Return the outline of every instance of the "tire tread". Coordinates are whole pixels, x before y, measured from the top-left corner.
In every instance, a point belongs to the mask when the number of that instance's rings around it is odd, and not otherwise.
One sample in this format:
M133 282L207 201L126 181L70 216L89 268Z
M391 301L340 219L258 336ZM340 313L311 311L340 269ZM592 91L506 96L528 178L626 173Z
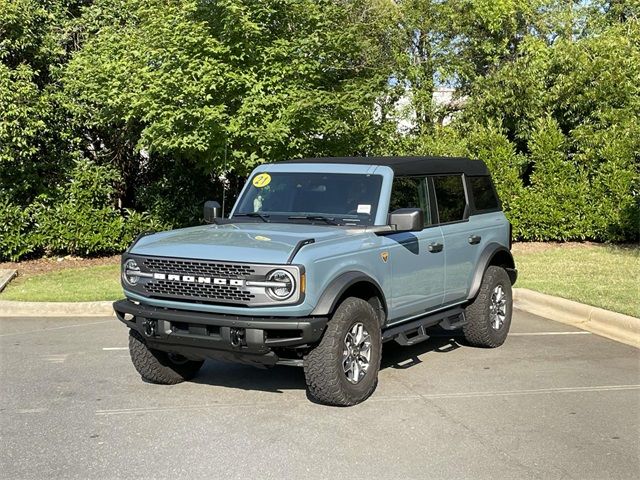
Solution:
M370 387L363 393L355 395L343 387L340 377L345 374L339 367L339 362L335 362L335 352L342 350L342 333L344 326L344 322L352 318L356 312L366 310L370 318L374 320L379 333L377 316L372 306L367 302L358 298L347 298L340 306L329 323L322 339L319 344L306 355L303 362L304 370L308 391L311 397L323 404L338 406L350 406L359 403L370 396L376 388L381 353L381 335L370 332L372 344L375 340L378 346L372 345L373 351L378 352L377 357L372 359L369 372L376 376Z
M193 378L197 373L204 362L191 360L184 364L176 365L172 365L166 353L149 349L140 333L134 330L130 330L129 335L129 349L133 365L142 378L152 383L168 385L173 385Z
M493 348L500 346L505 341L511 319L511 313L512 307L508 305L508 313L504 328L507 330L504 334L499 334L491 328L488 318L489 305L491 301L492 290L497 283L502 283L508 296L508 302L511 302L511 284L507 273L503 268L495 266L489 266L485 272L478 294L472 303L466 307L465 312L467 323L463 328L463 333L466 341L474 346Z

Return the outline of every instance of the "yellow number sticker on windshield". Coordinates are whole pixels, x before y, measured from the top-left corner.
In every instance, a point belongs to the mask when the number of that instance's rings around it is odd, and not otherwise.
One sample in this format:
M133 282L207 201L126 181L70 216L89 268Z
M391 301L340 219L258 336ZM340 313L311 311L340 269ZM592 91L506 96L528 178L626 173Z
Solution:
M262 188L266 186L270 183L271 179L270 175L267 173L262 173L260 174L259 174L254 177L252 182L253 186L254 186L258 188Z

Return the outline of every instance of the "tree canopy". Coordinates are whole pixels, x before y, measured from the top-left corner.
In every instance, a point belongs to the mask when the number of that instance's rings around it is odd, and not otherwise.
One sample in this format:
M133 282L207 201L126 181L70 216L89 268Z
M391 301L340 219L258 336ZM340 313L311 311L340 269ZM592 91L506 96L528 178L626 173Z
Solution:
M247 173L258 163L305 156L397 155L402 154L470 155L487 161L518 239L632 241L638 238L640 130L640 2L632 1L487 0L0 0L0 257L15 258L46 253L100 254L120 250L139 229L198 224L202 201L221 197L223 186L232 198ZM434 102L434 92L446 87L454 90L453 102ZM398 129L399 119L409 128Z

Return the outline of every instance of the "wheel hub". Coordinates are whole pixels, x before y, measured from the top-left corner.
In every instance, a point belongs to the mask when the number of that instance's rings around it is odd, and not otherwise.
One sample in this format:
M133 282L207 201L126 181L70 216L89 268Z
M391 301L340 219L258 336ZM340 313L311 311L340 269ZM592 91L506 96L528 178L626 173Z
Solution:
M506 294L502 286L503 285L497 285L493 290L491 294L490 312L489 313L491 327L495 330L499 330L504 324L506 317L506 309L507 301Z
M369 334L362 323L356 323L350 329L345 336L342 362L343 370L348 381L354 384L359 383L366 374L370 365L371 351L371 339Z

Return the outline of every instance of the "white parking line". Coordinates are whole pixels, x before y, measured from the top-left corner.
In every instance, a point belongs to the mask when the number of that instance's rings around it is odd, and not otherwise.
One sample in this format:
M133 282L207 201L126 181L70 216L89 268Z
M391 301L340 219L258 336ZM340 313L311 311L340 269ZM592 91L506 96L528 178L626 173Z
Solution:
M27 331L4 334L0 334L0 337L3 337L19 335L44 332L55 330L72 328L89 326L94 325L108 323L112 322L112 320L108 320L106 321L92 322L80 324L68 325L64 326L47 328L36 330Z
M102 350L105 351L113 351L128 350L128 347L103 347Z
M50 363L57 364L61 364L65 362L69 355L70 354L54 354L50 355L43 355L41 358L46 361Z
M508 336L535 336L558 335L591 335L593 332L583 331L553 331L549 332L537 332L517 333L519 332L513 333L509 333Z
M17 410L17 413L22 414L28 414L43 413L48 411L48 409L46 408L34 408L30 409L21 409Z
M500 391L476 392L451 393L443 394L420 394L419 396L426 399L433 398L461 398L482 397L501 396L524 395L550 394L557 393L601 392L617 391L640 390L640 385L605 385L603 386L567 387L560 387L540 389Z

